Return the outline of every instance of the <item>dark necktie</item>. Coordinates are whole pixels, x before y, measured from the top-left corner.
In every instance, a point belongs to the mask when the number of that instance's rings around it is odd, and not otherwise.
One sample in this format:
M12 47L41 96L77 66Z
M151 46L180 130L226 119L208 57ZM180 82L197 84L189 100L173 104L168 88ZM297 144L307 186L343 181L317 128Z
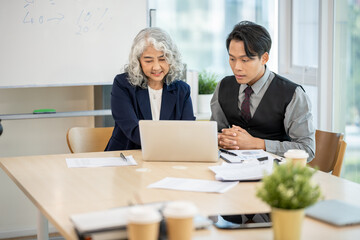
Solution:
M245 98L242 103L241 106L241 114L243 118L247 121L249 121L251 119L250 106L250 97L253 92L252 88L249 85L245 90Z

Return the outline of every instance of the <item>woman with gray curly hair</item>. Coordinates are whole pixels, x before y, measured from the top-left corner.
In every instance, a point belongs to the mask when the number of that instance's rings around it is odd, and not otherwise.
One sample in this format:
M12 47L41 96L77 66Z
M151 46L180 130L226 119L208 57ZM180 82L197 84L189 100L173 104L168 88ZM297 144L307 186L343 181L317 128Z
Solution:
M129 62L125 67L125 72L116 76L113 84L111 96L111 104L112 114L115 121L115 125L113 133L105 150L108 151L117 150L140 149L141 147L138 120L195 120L193 111L189 85L180 79L183 67L180 54L175 44L167 33L159 28L145 28L138 33L134 40L129 57Z

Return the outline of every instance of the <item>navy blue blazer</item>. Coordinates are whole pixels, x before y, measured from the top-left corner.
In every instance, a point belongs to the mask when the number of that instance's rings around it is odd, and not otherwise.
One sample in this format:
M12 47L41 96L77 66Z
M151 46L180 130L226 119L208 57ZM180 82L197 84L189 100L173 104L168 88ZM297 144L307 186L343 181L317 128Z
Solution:
M140 87L131 85L128 81L128 73L124 73L116 76L112 87L111 100L111 104L112 114L115 121L115 125L113 133L109 141L105 151L120 150L137 149L141 148L139 129L139 120L151 120L152 116L148 90ZM163 88L160 115L160 120L195 120L190 93L190 88L188 84L182 81L176 81L169 85L164 84Z

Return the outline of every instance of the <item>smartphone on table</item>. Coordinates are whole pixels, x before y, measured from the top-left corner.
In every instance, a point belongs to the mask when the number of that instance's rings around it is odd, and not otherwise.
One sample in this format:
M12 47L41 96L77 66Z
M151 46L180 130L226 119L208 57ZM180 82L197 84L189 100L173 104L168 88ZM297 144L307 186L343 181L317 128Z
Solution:
M271 219L270 217L270 213L265 213L244 214L222 215L217 215L209 216L209 219L211 219L216 227L222 229L243 229L260 228L264 228L271 227L272 225Z

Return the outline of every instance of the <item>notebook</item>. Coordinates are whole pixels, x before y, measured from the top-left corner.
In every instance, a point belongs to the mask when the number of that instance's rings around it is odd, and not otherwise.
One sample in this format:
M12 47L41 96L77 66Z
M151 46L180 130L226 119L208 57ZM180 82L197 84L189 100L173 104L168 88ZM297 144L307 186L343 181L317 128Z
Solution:
M141 144L142 148L143 161L174 161L207 162L217 162L219 158L217 136L217 123L214 121L178 121L172 120L168 121L164 120L157 121L149 120L140 120L139 123Z
M305 212L307 216L329 223L338 226L344 226L349 225L360 224L360 207L349 204L342 201L336 200L324 200L326 201L321 201L312 206L308 207Z

